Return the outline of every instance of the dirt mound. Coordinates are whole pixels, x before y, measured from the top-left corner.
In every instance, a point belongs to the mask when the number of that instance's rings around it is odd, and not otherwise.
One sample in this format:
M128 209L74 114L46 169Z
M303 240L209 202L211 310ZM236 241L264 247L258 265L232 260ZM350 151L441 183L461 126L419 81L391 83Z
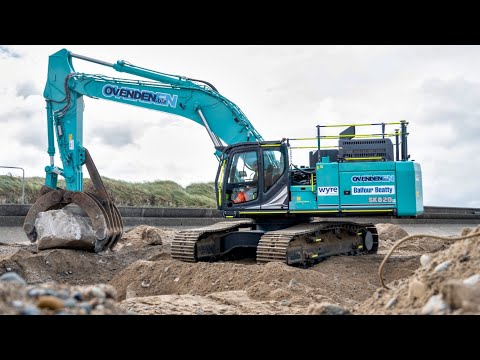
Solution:
M120 308L140 314L156 315L167 314L200 315L243 315L247 314L256 315L291 314L306 314L306 307L293 304L289 300L278 301L270 300L262 301L252 300L248 295L246 291L238 290L213 293L206 296L194 295L187 294L181 295L166 295L152 296L128 299L120 303Z
M152 246L145 248L119 252L105 252L97 254L78 250L62 249L47 250L38 252L35 245L31 245L20 248L13 247L14 253L0 257L0 275L5 272L12 271L16 272L30 284L36 284L46 282L55 282L78 285L103 283L107 283L117 272L139 259L154 259L164 256L171 257L164 252L163 246Z
M154 245L171 244L171 243L176 232L176 230L169 228L160 228L146 225L142 225L130 229L126 231L115 247L115 252L123 249L142 248L147 246Z
M116 295L115 291L111 286L102 284L94 286L72 286L56 284L43 284L39 286L27 286L22 278L15 273L9 272L0 276L0 314L13 315L50 315L54 314L71 315L92 315L115 314L126 314L130 312L119 306L115 299Z
M422 237L408 241L398 248L398 253L401 254L424 253L433 253L448 248L454 241L447 241L429 238L430 237ZM386 223L380 223L376 225L379 237L379 253L383 254L389 251L395 242L409 235L403 228L397 225Z
M227 263L185 263L174 260L140 261L132 264L114 277L110 283L117 289L120 299L127 299L126 306L137 311L145 308L146 313L160 311L148 308L143 297L155 297L155 309L162 304L171 309L173 299L181 299L183 295L206 296L224 305L225 296L213 295L233 292L238 295L239 291L249 299L242 302L233 304L235 313L258 313L252 304L255 303L261 313L287 313L304 313L309 304L325 301L343 306L352 307L368 298L379 284L375 276L382 257L378 255L351 257L333 257L309 269L295 268L282 263L268 263L264 265L250 265ZM418 257L400 257L393 260L398 266L387 273L387 278L392 280L410 275L419 264ZM140 309L132 305L137 301L141 304ZM177 313L183 313L184 309L180 307Z
M187 263L174 260L161 260L156 262L148 261L139 261L131 265L112 278L111 284L118 290L120 298L156 295L181 294L206 295L215 292L220 292L228 290L246 290L252 298L259 300L274 299L287 295L288 289L308 287L313 288L322 281L324 276L318 272L311 270L293 268L282 263L269 263L265 265L248 265L229 263ZM278 295L277 289L282 289L286 292Z
M480 235L469 239L458 241L447 249L430 256L425 256L421 259L423 264L411 277L390 283L391 290L379 289L366 301L358 308L357 313L370 314L457 314L480 313ZM461 234L467 234L472 230L464 230ZM473 231L480 232L480 225Z
M377 229L378 234L380 241L395 241L400 239L409 235L407 231L406 231L401 227L397 225L388 223L380 223L375 225Z

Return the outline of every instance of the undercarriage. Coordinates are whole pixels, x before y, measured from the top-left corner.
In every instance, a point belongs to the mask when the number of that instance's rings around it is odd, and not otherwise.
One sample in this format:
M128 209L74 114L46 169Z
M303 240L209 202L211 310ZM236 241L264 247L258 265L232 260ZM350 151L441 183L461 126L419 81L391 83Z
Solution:
M192 262L201 261L216 261L240 249L256 249L255 254L257 263L265 263L273 261L279 261L287 264L307 267L319 262L332 255L355 255L376 253L378 248L378 235L374 225L340 221L318 221L304 222L271 231L265 230L263 224L257 223L252 219L242 219L244 220L225 221L209 226L196 229L181 231L176 235L172 243L172 257L179 260Z

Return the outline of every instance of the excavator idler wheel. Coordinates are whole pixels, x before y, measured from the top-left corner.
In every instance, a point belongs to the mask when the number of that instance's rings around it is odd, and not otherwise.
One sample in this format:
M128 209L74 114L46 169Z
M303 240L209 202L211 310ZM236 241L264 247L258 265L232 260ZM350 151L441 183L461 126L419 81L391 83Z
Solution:
M81 208L89 217L96 239L94 250L97 253L108 249L112 249L123 234L123 222L120 213L114 203L109 199L105 199L95 194L86 192L74 192L61 189L54 190L44 187L41 191L42 196L40 196L30 209L25 219L23 229L32 243L36 242L37 238L37 234L35 226L35 221L39 213L51 210L56 210L61 209L71 203L75 204Z
M374 241L372 233L369 231L367 231L365 235L364 241L364 245L366 249L366 250L370 251L373 249Z

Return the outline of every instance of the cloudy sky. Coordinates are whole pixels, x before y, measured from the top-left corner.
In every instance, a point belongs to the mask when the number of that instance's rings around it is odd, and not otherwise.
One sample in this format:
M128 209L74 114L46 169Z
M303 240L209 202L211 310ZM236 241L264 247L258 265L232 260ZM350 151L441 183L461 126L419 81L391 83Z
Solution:
M220 93L236 103L266 140L315 136L315 124L409 121L409 154L422 165L425 205L480 207L478 185L480 144L478 138L480 126L480 46L98 46L58 45L50 46L0 45L0 165L25 167L26 176L44 176L44 166L48 165L45 104L42 95L46 79L48 56L62 48L111 63L121 59L153 70L205 80L214 84ZM189 120L163 113L101 100L85 98L84 129L84 146L88 148L101 174L107 177L131 181L174 180L185 186L193 182L214 181L217 165L211 141L203 127ZM111 69L74 59L74 68L79 72L125 77ZM293 153L294 163L308 165L308 153ZM62 166L57 156L56 164ZM0 174L8 172L0 168Z

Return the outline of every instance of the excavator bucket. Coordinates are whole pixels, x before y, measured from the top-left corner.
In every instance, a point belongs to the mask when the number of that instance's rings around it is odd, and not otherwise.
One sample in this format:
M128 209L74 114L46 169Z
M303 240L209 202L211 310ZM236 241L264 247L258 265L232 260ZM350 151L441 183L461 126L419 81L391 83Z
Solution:
M37 232L35 226L35 221L39 213L51 210L59 210L70 204L74 204L80 207L86 213L90 220L96 239L94 250L97 253L108 249L112 249L123 234L123 222L119 211L115 205L109 197L92 159L89 154L88 150L86 150L86 165L91 177L94 186L98 194L90 192L74 192L62 189L53 189L46 186L42 187L39 197L30 209L25 219L23 228L31 242L36 242L37 238Z

